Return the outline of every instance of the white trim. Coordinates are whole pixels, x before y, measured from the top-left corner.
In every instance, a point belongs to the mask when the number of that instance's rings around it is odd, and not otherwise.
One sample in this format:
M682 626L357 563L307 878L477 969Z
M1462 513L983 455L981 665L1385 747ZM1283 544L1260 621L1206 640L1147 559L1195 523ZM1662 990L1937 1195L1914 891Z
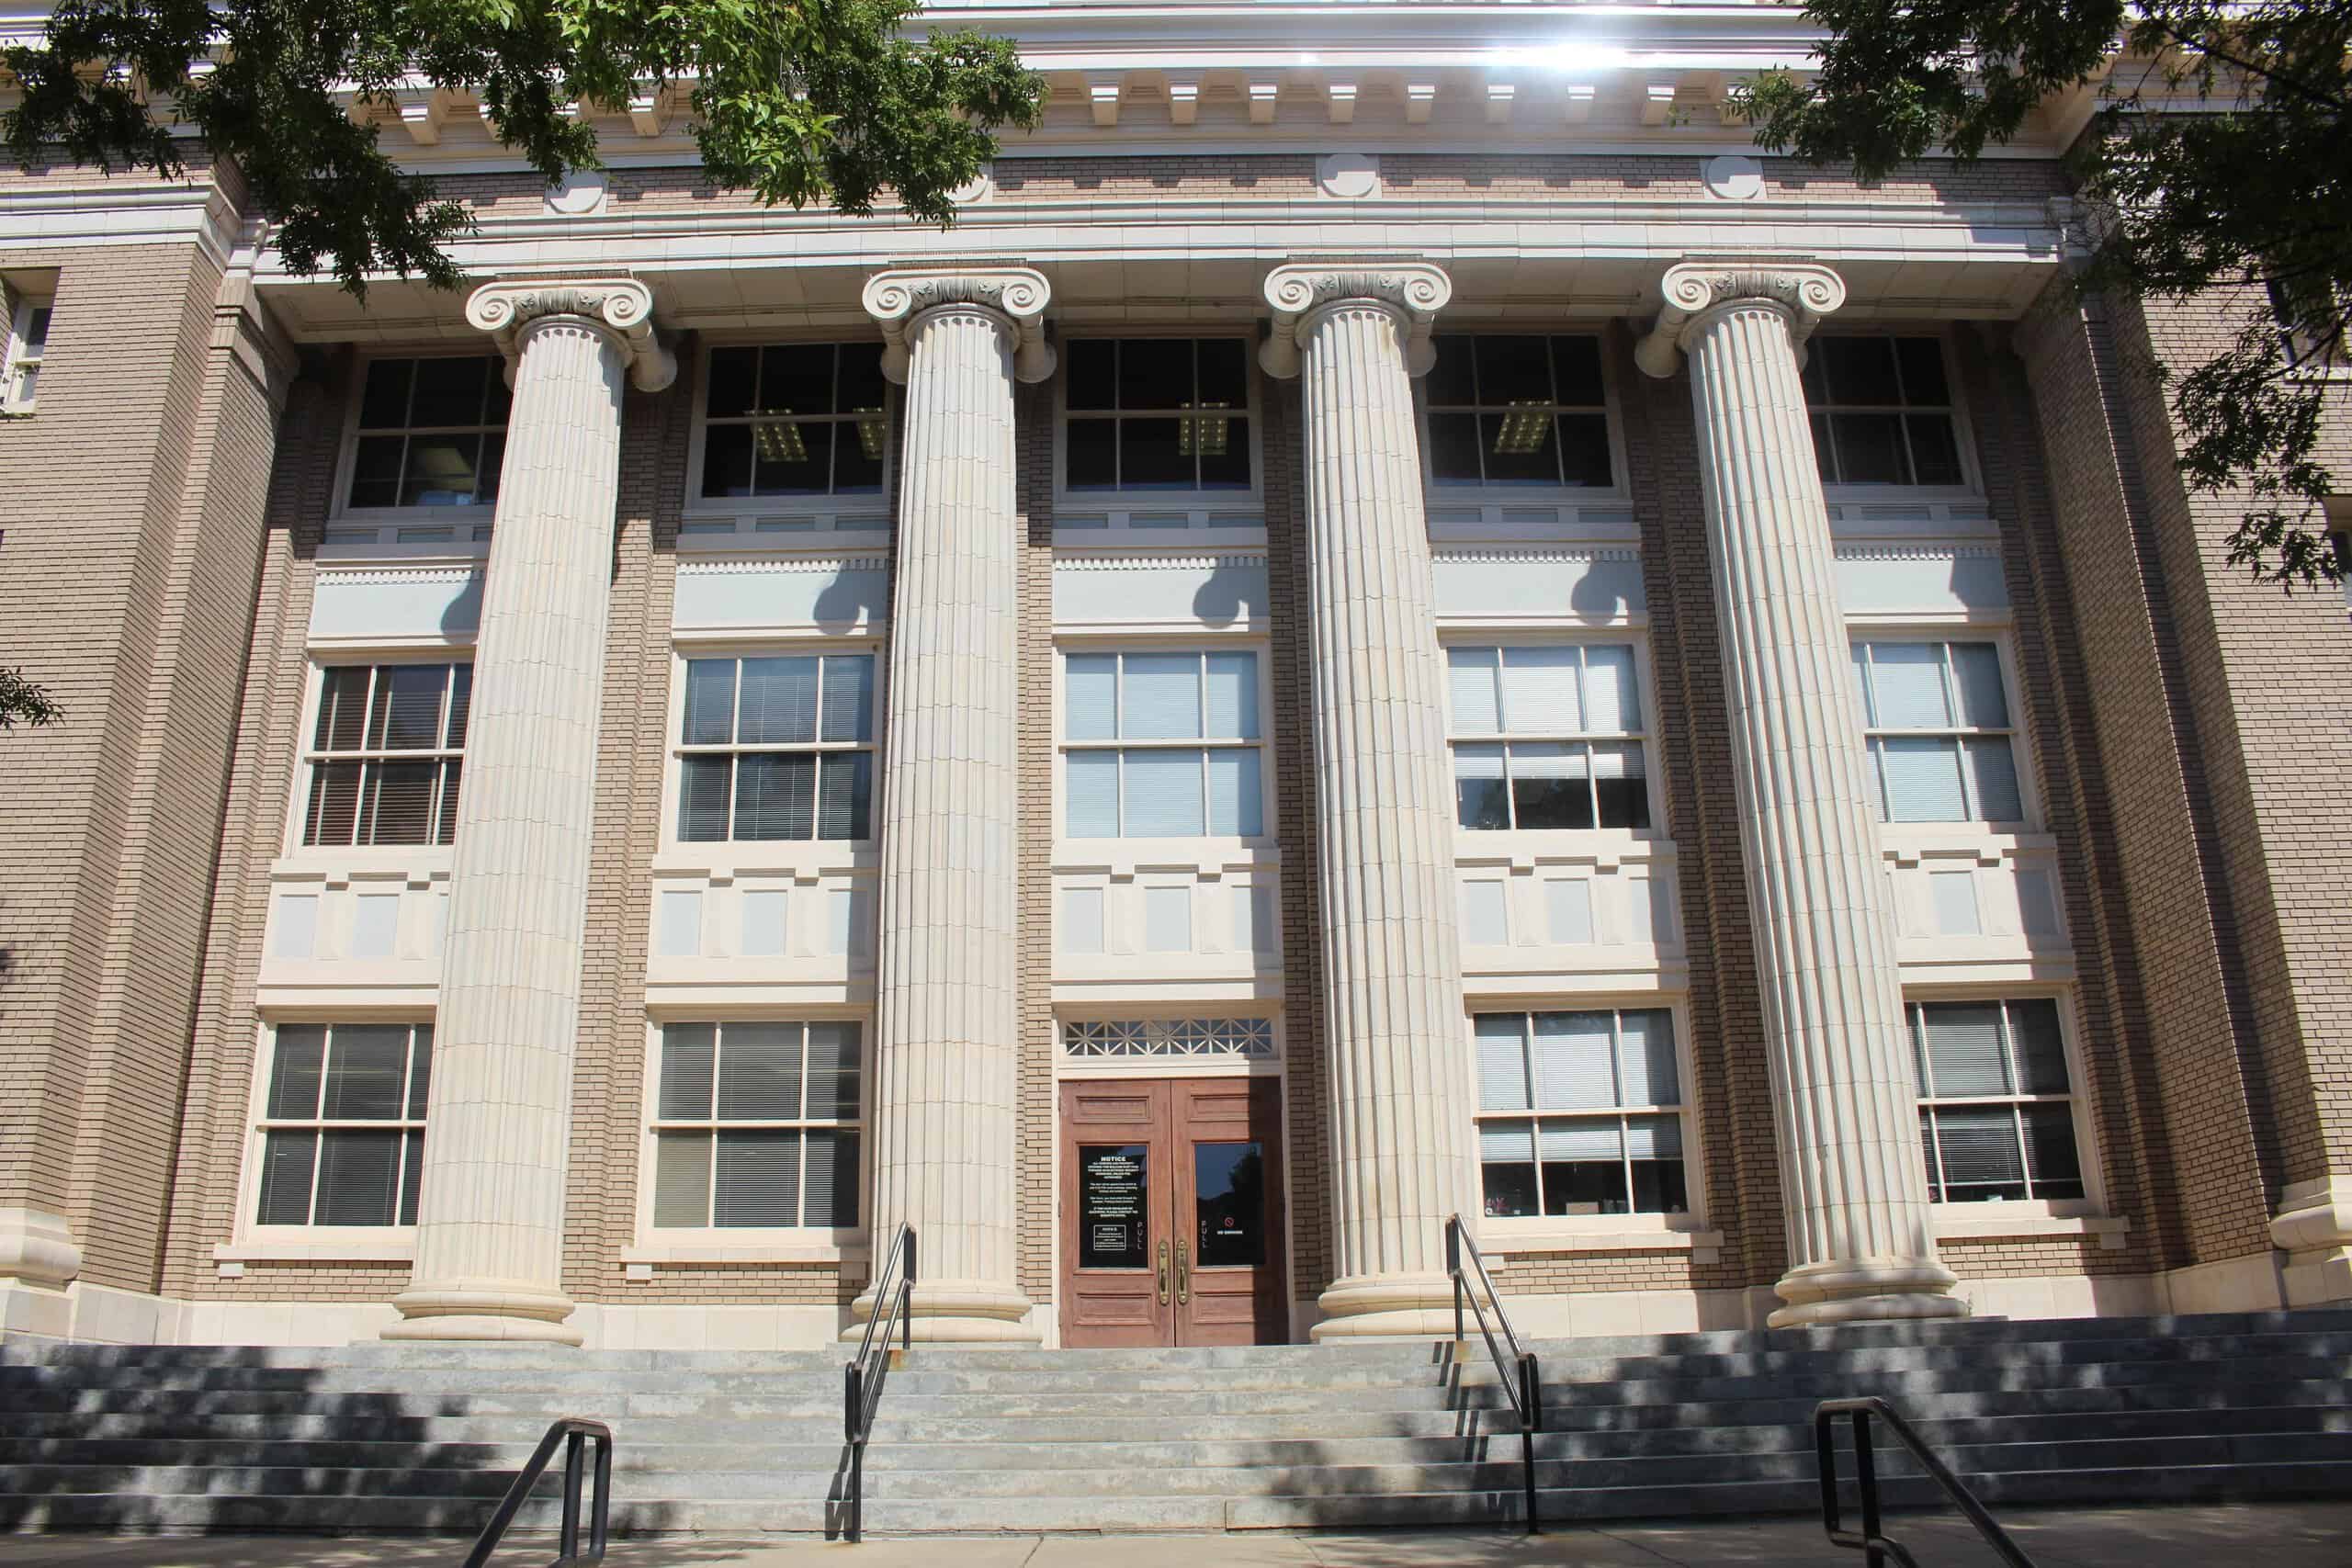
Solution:
M17 391L19 371L29 367L37 382L47 363L47 339L54 328L54 283L46 291L9 286L4 294L13 307L9 311L5 364L0 366L0 414L16 418L30 417L36 411L39 393L19 400ZM49 317L42 324L42 342L38 348L31 346L31 330L36 314Z

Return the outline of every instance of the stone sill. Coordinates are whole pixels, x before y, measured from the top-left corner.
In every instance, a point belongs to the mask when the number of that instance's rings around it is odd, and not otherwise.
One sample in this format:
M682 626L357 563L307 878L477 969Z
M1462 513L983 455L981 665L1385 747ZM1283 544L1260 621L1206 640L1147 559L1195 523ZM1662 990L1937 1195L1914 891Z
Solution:
M1963 1205L1931 1208L1931 1228L1936 1241L1978 1241L2097 1235L2105 1250L2121 1250L2132 1224L2128 1217L2086 1213L2052 1213L2026 1205L2023 1212L2007 1215L1997 1212L2007 1205Z
M632 1247L622 1249L619 1259L626 1265L826 1264L865 1261L870 1252L866 1243L842 1244L814 1240L807 1242L741 1245Z
M1490 1228L1480 1236L1481 1243L1498 1258L1510 1259L1557 1253L1647 1251L1667 1252L1716 1252L1723 1245L1723 1233L1711 1230L1673 1230L1645 1228L1617 1231L1593 1230L1498 1232Z
M322 1263L385 1263L413 1264L415 1254L414 1227L402 1227L379 1239L358 1236L338 1236L309 1240L253 1240L216 1246L212 1252L216 1264L236 1266L250 1262L282 1264Z

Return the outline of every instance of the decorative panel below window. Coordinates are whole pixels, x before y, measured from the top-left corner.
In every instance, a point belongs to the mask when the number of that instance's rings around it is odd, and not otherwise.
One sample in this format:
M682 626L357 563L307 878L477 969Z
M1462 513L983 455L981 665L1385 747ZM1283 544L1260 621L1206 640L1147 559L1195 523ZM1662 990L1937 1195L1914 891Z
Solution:
M1231 1057L1271 1060L1274 1055L1273 1022L1266 1018L1203 1018L1163 1020L1064 1021L1061 1032L1064 1055L1071 1057L1105 1059Z

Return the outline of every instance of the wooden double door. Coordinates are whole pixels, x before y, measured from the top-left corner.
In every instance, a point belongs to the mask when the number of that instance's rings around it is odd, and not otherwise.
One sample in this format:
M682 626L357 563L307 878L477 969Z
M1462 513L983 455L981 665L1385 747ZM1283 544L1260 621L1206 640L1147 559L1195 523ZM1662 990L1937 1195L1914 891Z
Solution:
M1230 1077L1063 1081L1061 1088L1061 1320L1063 1343L1073 1348L1283 1343L1289 1337L1285 1291L1279 1085L1273 1078Z

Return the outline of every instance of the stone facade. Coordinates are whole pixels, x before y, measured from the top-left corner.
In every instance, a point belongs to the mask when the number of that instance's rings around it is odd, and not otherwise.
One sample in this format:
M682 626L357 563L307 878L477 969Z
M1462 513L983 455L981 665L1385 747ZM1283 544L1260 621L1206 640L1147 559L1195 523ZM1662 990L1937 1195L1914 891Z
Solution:
M1993 1312L2047 1316L2352 1299L2352 993L2338 929L2352 847L2330 787L2352 762L2352 627L2341 597L2256 588L2223 559L2236 498L2189 496L2152 364L2185 362L2233 332L2244 300L2124 309L2072 290L2057 145L1859 184L1753 152L1708 96L1716 74L1515 75L1416 38L1411 6L1355 28L1363 70L1099 69L1115 18L1004 21L1064 92L970 192L954 232L763 209L700 181L673 116L602 125L633 157L557 204L457 118L403 152L476 210L477 305L389 279L358 301L279 266L232 170L171 187L57 166L0 179L0 286L52 309L35 405L0 425L0 659L53 689L65 723L0 736L0 1333L260 1344L458 1335L637 1346L817 1346L858 1328L873 1264L907 1221L922 1248L917 1315L929 1337L1072 1343L1077 1150L1061 1085L1278 1078L1280 1338L1442 1329L1447 1216L1466 1215L1524 1332L1581 1334ZM444 669L427 741L322 718L336 671ZM383 412L407 362L485 365L465 419ZM353 1062L424 1026L433 1071L389 1096ZM320 829L345 778L370 826ZM404 789L451 826L400 827ZM1944 756L1951 799L1906 790Z

